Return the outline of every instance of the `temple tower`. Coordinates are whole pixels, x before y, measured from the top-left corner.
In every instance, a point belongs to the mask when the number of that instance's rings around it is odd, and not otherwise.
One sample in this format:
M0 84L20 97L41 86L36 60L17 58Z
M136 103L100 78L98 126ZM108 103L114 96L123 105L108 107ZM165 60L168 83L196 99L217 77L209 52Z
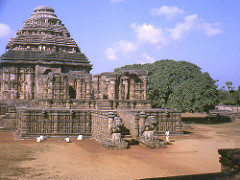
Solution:
M6 52L0 57L0 99L7 101L14 101L18 100L27 101L33 100L39 92L37 92L41 89L39 86L39 77L43 75L47 75L50 73L68 73L71 71L80 71L88 74L92 67L92 66L87 58L80 50L73 38L72 39L69 32L61 21L55 14L53 9L49 7L41 6L34 9L34 11L30 18L25 21L23 27L17 31L17 37L11 38L6 47Z

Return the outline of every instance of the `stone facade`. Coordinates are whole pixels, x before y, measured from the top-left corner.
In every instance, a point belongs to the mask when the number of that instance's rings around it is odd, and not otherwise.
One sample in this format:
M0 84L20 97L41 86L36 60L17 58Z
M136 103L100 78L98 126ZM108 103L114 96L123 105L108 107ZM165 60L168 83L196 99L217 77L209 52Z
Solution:
M160 145L155 136L161 134L168 128L173 132L181 132L181 122L179 112L175 111L167 111L158 109L152 110L150 103L146 96L148 72L143 70L136 70L113 72L107 72L99 74L93 76L89 73L92 68L92 66L87 58L81 51L60 19L58 19L51 7L40 7L36 8L30 18L25 21L23 27L17 31L17 37L11 39L6 47L7 51L1 56L0 67L0 99L3 103L0 107L1 112L0 125L11 120L13 128L17 130L17 132L21 138L33 137L41 135L52 136L76 136L81 134L85 137L91 137L95 140L100 142L104 147L116 149L128 148L128 144L124 139L125 135L132 136L133 139L142 143L149 147L159 147Z
M48 136L67 136L69 135L76 136L80 134L90 137L91 133L91 112L86 110L58 109L42 109L22 108L18 108L18 115L16 123L17 133L21 135L22 138L34 136L38 136L41 134Z
M16 100L30 101L38 97L40 90L40 94L44 93L39 85L44 78L42 75L45 76L52 72L53 73L68 73L71 71L80 71L88 73L91 69L92 66L89 62L85 55L81 52L76 43L70 36L70 34L66 28L56 16L53 9L48 7L37 7L31 17L25 21L23 27L17 31L17 37L10 39L10 40L6 47L7 52L1 56L0 69L0 99L13 101Z
M147 78L148 72L144 70L140 71L133 70L127 71L122 71L124 70L114 73L102 73L98 75L94 75L93 85L96 99L101 99L120 100L146 100Z

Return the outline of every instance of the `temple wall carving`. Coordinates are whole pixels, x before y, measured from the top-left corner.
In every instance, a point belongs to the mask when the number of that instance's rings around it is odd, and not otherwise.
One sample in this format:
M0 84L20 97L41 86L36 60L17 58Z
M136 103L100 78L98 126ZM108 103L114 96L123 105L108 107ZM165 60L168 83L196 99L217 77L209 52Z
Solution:
M108 99L113 100L117 99L122 100L146 100L147 78L148 72L143 70L132 70L128 71L121 71L114 73L103 73L98 75L94 75L93 86L95 94L96 99Z
M27 136L44 134L45 135L75 135L82 134L85 136L91 136L91 111L67 110L56 110L58 111L50 110L42 110L18 109L17 132L23 137Z
M1 77L0 81L1 85L0 95L0 99L9 101L10 100L18 100L16 99L23 100L30 100L34 98L34 71L33 67L29 66L4 66L6 67L1 67Z

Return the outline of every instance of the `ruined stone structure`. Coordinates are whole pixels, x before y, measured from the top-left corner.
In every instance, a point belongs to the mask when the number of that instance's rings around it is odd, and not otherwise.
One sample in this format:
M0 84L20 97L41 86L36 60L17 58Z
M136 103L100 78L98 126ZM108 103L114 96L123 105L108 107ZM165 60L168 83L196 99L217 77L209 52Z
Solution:
M116 149L127 148L128 144L124 139L125 134L131 135L135 140L145 144L149 147L159 147L159 143L154 137L160 134L168 128L173 132L181 132L181 121L179 112L175 111L169 111L158 109L153 110L146 96L148 71L141 71L133 70L129 71L107 72L92 76L89 72L92 68L92 66L87 58L81 51L62 22L55 14L53 9L49 7L37 7L34 11L30 18L25 21L23 27L17 31L17 37L11 39L6 47L6 52L1 56L0 63L0 99L2 103L0 106L1 113L0 122L0 126L5 126L7 122L11 122L12 128L16 128L17 132L21 138L33 137L42 134L49 136L76 136L81 134L85 137L91 137L97 141L101 142L104 147Z
M56 93L63 93L65 94L63 98L67 98L71 95L66 93L64 90L60 91L61 87L60 87L51 93L51 89L47 90L45 89L50 87L43 88L41 83L46 83L47 77L50 73L68 73L71 71L79 71L87 73L90 71L92 66L89 62L85 55L81 52L76 43L70 36L71 35L54 13L54 9L47 7L37 7L31 17L25 21L23 27L17 31L17 37L10 40L6 47L7 52L2 55L0 65L1 82L0 99L9 101L20 100L29 101L34 99L44 98L42 99L51 98L46 96L47 93L52 94L48 96L57 96ZM72 88L68 87L69 91L77 87L71 86L75 82L68 82ZM58 83L54 84L49 83L48 86L52 85L56 87ZM58 75L60 76L64 77L64 75ZM62 84L63 86L67 84ZM48 78L53 77L54 75Z

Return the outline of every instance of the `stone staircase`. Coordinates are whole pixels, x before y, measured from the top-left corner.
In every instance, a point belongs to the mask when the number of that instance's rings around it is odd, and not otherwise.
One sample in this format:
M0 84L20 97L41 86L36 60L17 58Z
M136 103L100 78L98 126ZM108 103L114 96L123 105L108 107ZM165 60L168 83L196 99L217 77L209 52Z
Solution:
M130 131L128 132L131 133L124 137L130 137L136 140L138 139L138 125L136 124L134 114L131 112L120 112L119 110L118 115L121 118L125 128Z

